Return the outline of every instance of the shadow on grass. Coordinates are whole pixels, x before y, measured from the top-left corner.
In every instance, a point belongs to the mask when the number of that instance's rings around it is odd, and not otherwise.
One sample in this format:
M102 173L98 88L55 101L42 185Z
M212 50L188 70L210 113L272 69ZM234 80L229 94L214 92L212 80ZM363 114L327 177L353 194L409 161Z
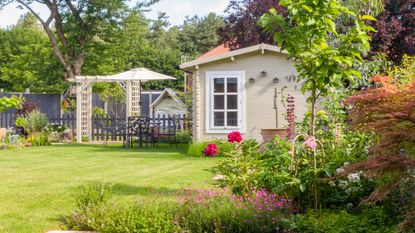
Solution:
M111 153L115 152L128 153L153 154L161 154L159 153L168 154L186 154L188 148L188 144L181 144L176 147L176 145L166 144L160 144L159 147L153 147L149 146L148 148L136 148L138 147L130 148L125 148L120 144L113 144L109 145L99 144L80 144L75 143L71 144L54 145L53 147L62 148L84 148L89 150L92 152L97 152L104 153L106 152Z
M75 187L76 193L79 193L84 187L90 186L99 187L110 186L112 191L111 193L115 196L132 196L134 195L147 197L156 197L176 195L182 192L184 189L175 189L164 187L144 186L140 186L122 183L116 183L94 182L89 182L89 183Z

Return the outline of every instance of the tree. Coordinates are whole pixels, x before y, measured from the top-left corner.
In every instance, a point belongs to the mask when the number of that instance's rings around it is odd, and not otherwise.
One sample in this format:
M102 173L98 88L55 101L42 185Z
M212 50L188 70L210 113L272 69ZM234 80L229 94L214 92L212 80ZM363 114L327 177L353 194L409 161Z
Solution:
M372 156L366 160L346 167L346 172L357 171L362 171L364 175L370 178L381 180L380 184L377 188L365 201L372 203L384 200L394 192L399 193L399 202L407 207L405 217L399 226L403 232L409 232L415 228L415 199L413 195L415 180L413 174L415 163L415 116L414 112L415 106L415 85L414 76L410 77L412 81L403 85L388 76L374 76L373 80L376 86L357 93L348 99L348 101L352 107L350 114L352 126L356 129L365 131L374 132L380 137L380 143L375 145L371 149ZM406 196L409 192L409 198Z
M224 22L223 18L219 16L214 13L211 13L206 16L202 17L195 16L191 17L187 16L183 24L177 27L177 34L178 50L187 55L199 55L208 51L218 45L220 40L219 36L217 33L218 29L224 26ZM176 30L172 28L169 31Z
M110 29L119 22L127 8L125 4L125 0L103 0L99 1L81 0L40 0L36 1L30 0L0 0L0 9L12 2L18 3L20 7L28 9L38 20L41 24L49 39L55 56L57 60L64 68L66 73L64 79L67 80L77 75L80 75L87 55L87 49L91 42L98 38L103 39L104 32ZM49 15L45 20L33 9L33 4L40 4L49 10Z
M274 42L273 35L265 31L256 24L263 14L267 13L269 9L274 8L284 17L288 17L288 13L284 7L279 4L279 0L232 0L225 12L227 15L225 18L225 26L218 31L222 42L229 46L231 50L261 43L273 44ZM345 6L354 13L360 15L369 15L376 17L383 8L383 0L340 0L341 4ZM346 15L338 17L335 22L338 27L338 32L344 32L348 30L348 28L354 26L354 21L349 19L351 18Z
M377 18L377 20L374 26L377 32L372 35L373 39L371 45L374 53L381 52L385 53L395 64L399 64L401 61L404 54L415 55L415 0L385 0L385 9Z
M309 140L315 143L316 127L316 104L320 97L324 97L328 95L331 89L336 89L342 87L344 80L352 80L362 76L359 72L355 70L353 66L355 62L360 63L363 61L361 54L367 52L370 47L369 43L370 39L366 32L374 29L369 26L365 25L362 19L374 19L370 16L358 17L345 7L341 5L339 1L333 0L283 0L279 3L286 8L290 16L286 18L275 9L271 9L269 13L262 16L260 24L269 32L274 34L274 38L282 49L288 52L290 58L294 60L297 72L302 83L302 92L309 95L307 100L310 103L311 113ZM355 26L345 33L339 34L336 27L335 21L345 13L355 20ZM317 161L316 149L314 146L312 159L314 169L317 171L318 166ZM315 209L318 204L317 187L314 187L315 195Z
M279 0L231 0L225 12L227 15L225 18L225 24L218 32L221 38L221 42L233 50L236 49L246 47L257 44L262 43L274 44L274 42L272 34L263 30L257 23L261 16L270 9L273 8L277 10L279 14L286 16L286 10L278 4Z
M59 93L66 89L66 85L61 79L63 70L61 65L54 59L52 50L50 47L48 38L42 29L36 18L31 14L27 14L20 19L15 26L0 31L0 82L5 90L12 91L23 91L28 87L34 92L52 92Z
M363 60L361 54L367 52L370 47L369 43L370 37L365 33L374 29L364 24L362 20L374 19L369 16L358 17L337 1L324 0L318 2L311 0L300 0L298 1L286 0L279 2L282 6L287 7L290 17L286 19L274 9L270 9L270 13L264 15L261 19L261 24L268 31L274 33L274 37L280 47L288 52L290 58L296 60L296 68L300 78L303 82L302 89L304 93L310 93L308 100L310 102L312 115L310 128L312 137L315 133L315 111L316 103L319 98L327 95L332 88L337 88L342 87L344 80L352 80L362 75L353 68L354 62L361 63ZM346 14L355 19L355 27L344 34L338 34L334 21L343 14ZM329 39L332 43L328 43Z

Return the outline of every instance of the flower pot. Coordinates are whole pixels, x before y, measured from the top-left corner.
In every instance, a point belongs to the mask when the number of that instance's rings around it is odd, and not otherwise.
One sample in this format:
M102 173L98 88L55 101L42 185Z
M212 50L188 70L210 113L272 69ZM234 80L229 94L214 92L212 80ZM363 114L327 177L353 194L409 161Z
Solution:
M282 138L286 138L287 136L287 129L261 129L261 134L263 138L263 141L269 141L271 140L277 135Z

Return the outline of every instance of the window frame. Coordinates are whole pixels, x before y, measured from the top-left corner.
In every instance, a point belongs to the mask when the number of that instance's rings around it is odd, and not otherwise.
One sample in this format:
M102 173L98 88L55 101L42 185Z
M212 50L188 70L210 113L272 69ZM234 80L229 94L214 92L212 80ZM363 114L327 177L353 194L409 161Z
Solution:
M217 133L224 134L229 133L233 131L239 131L244 134L246 130L246 122L245 107L246 103L245 94L246 91L245 86L245 71L206 71L206 104L205 108L206 114L205 113L206 125L206 133ZM227 110L227 78L236 78L238 86L236 94L233 92L229 95L238 95L237 110ZM238 126L227 126L227 112L238 112ZM224 101L224 110L214 110L214 95L223 95L225 100ZM224 93L214 93L214 78L224 78ZM224 126L214 126L214 111L219 112L224 112Z

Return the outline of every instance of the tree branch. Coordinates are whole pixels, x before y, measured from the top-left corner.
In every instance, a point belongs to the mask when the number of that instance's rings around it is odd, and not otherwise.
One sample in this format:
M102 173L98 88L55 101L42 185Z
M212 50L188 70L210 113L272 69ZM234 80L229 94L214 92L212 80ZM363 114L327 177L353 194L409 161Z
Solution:
M47 20L45 22L39 15L39 14L34 11L30 6L30 5L21 0L17 0L18 4L19 3L29 10L39 21L42 25L49 38L50 39L53 51L59 63L60 63L64 66L66 70L71 70L68 59L66 59L59 48L58 43L53 32L50 28L50 24L53 20L53 15L52 11L51 14ZM43 3L48 5L47 0Z

